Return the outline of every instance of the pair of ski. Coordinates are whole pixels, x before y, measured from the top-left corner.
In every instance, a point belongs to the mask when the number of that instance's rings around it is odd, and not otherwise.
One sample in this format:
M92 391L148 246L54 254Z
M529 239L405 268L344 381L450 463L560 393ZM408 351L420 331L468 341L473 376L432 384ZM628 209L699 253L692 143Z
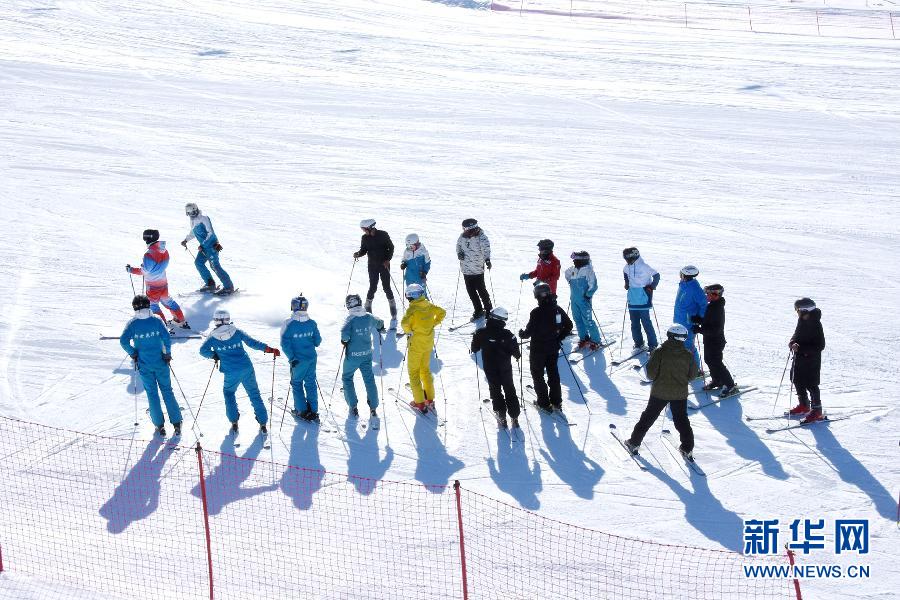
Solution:
M481 317L477 318L473 318L469 320L456 325L451 325L448 329L449 332L454 332L473 324L476 325L476 329L480 328L479 325L483 326L485 322L485 317Z
M791 423L791 424L779 427L770 427L765 430L769 434L777 432L784 431L806 427L820 423L826 423L843 420L869 411L862 411L844 414L832 415L825 415L823 419L815 421L807 422L800 421ZM786 412L779 416L757 417L749 416L745 417L747 421L765 420L788 419L793 416Z
M388 392L393 395L397 404L425 421L438 426L444 426L446 421L441 419L437 413L433 403L424 411L415 408L409 404L409 400L403 396L394 388L388 388ZM407 390L411 390L411 386L407 383L405 386Z
M235 288L231 290L227 290L218 285L215 289L206 288L202 288L188 292L180 293L176 295L179 297L188 297L204 295L215 296L227 296L234 295L240 292L241 288Z
M275 406L285 411L293 417L297 423L318 427L322 431L327 433L333 431L321 423L321 418L312 420L305 419L293 409L287 407L283 400L279 397L275 402Z
M227 435L231 436L232 444L235 448L240 448L242 444L239 427L235 426L231 426ZM266 427L265 432L261 427L258 434L263 436L263 449L271 449L268 427Z
M583 361L587 358L613 345L616 341L611 339L604 344L598 344L598 346L583 353L579 356L574 358L569 359L570 364L578 364ZM576 350L572 352L579 352Z
M509 423L501 420L496 411L491 411L495 419L497 425L498 431L505 431L511 442L524 442L524 433L521 428L521 426L514 427L510 427ZM481 401L486 404L491 402L490 398L485 398ZM479 407L479 411L483 412L483 407Z
M632 354L626 357L619 359L610 361L610 365L614 367L620 366L632 360L637 358L644 353L648 352L647 348L642 347L642 348L634 350ZM641 366L636 366L636 368L640 368L644 365L639 365Z
M757 386L749 386L751 387L742 388L734 387L735 391L725 395L714 396L714 397L705 402L702 402L696 405L688 403L687 410L696 411L720 403L725 400L738 397L745 393L754 391L758 389Z
M706 473L699 467L694 459L687 456L676 446L669 430L664 428L661 438L667 450L674 460L679 461L679 456L681 461L688 468L699 476L706 477ZM609 426L611 435L614 437L621 447L642 471L647 471L649 468L647 461L638 453L633 453L625 444L621 437L618 435L616 425L610 422Z
M551 410L539 405L536 399L537 395L532 384L528 384L524 387L536 398L531 404L542 414L552 418L565 426L572 427L577 424L570 421L561 409L553 409Z

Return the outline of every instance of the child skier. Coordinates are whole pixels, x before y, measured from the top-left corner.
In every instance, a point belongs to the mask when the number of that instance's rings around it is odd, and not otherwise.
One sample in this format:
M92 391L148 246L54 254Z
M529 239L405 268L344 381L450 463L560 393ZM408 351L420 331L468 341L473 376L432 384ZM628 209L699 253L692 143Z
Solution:
M805 416L803 422L808 423L824 420L821 403L820 388L821 355L825 347L825 340L821 320L821 311L812 299L803 297L794 303L795 310L798 316L797 324L789 344L794 357L791 372L791 379L797 391L799 403L789 413L793 416Z
M685 326L688 330L688 336L685 342L686 348L692 352L695 361L699 368L700 362L699 352L695 343L695 334L692 327L694 317L703 317L707 308L707 299L702 287L696 278L699 274L699 269L692 265L687 265L680 270L680 280L675 300L673 322ZM698 375L704 375L701 370Z
M164 241L159 241L160 234L158 230L148 229L143 232L142 236L147 248L140 267L132 267L129 263L125 268L130 274L143 276L146 287L146 294L151 303L150 310L161 318L164 322L168 322L159 305L165 306L172 314L172 323L186 329L190 328L182 311L177 303L169 296L166 272L169 261L169 254L166 249Z
M372 329L377 330L380 339L380 333L384 331L384 322L370 314L363 306L359 295L352 294L346 297L345 305L349 312L341 331L341 341L345 348L342 379L344 397L350 409L349 413L350 417L358 417L357 398L353 378L357 369L361 372L365 386L371 417L377 417L377 408L380 401L372 367Z
M653 352L646 366L647 375L653 382L648 403L628 440L623 443L630 452L637 454L641 443L647 432L668 404L670 408L674 425L680 435L680 451L689 460L693 460L694 437L687 413L687 400L689 382L697 376L698 366L692 355L685 346L688 335L687 327L676 323L667 329L667 340Z
M317 383L316 379L317 349L322 339L315 321L308 316L309 301L301 294L291 300L291 318L284 322L281 332L281 348L289 362L291 375L291 384L294 395L294 407L291 411L292 415L308 421L318 421Z
M235 393L239 385L243 386L248 395L254 410L255 417L263 433L267 432L268 415L259 390L253 365L244 347L245 344L254 349L273 354L277 358L281 352L253 338L233 325L228 311L219 308L213 315L215 327L198 352L206 358L211 358L219 363L219 369L224 375L224 384L223 391L227 418L232 423L231 432L237 432L239 416Z
M707 301L707 307L703 316L695 315L690 318L694 324L692 328L693 332L703 335L704 360L709 369L711 381L702 388L707 391L721 388L720 397L724 398L738 392L733 379L723 360L723 351L727 342L724 335L725 315L724 311L725 303L723 286L719 284L711 284L704 288Z
M388 302L391 318L391 329L396 328L397 309L391 285L390 264L394 251L394 246L388 233L375 227L376 223L375 219L365 219L360 222L360 227L363 231L359 250L353 254L354 258L368 256L368 265L369 285L364 308L366 312L371 312L373 300L378 286L379 279Z
M426 280L431 264L430 256L425 246L421 243L418 235L414 233L407 235L405 242L406 246L400 266L404 273L404 287L413 284L417 284L427 289Z
M536 279L549 285L552 293L556 295L558 280L560 276L561 264L557 257L553 254L554 242L548 239L543 239L538 242L537 246L539 250L536 268L533 271L520 274L520 280Z
M590 259L589 253L585 251L572 252L573 265L565 271L565 279L569 283L572 315L579 335L578 349L596 350L600 346L601 336L598 327L593 318L592 299L598 288L597 281Z
M196 203L188 203L185 207L185 214L190 217L190 231L181 243L182 246L187 247L187 242L195 238L199 243L198 251L194 264L204 282L203 291L215 292L219 294L228 294L234 292L234 287L231 279L226 271L221 267L219 256L222 248L214 231L209 218L202 214ZM206 266L207 261L221 281L222 287L217 291L215 282Z
M641 257L638 249L634 247L623 249L623 257L627 263L623 269L631 327L631 332L635 350L641 349L644 345L644 337L641 330L642 326L647 336L648 349L651 353L657 346L657 337L650 316L652 308L652 297L660 279L659 273L645 262Z
M133 360L140 375L147 396L150 412L150 417L159 435L165 436L164 419L160 404L159 390L161 391L168 415L176 436L181 434L182 416L172 388L169 367L171 359L171 346L169 333L158 318L152 317L150 312L151 302L146 295L136 295L131 303L136 315L127 323L120 337L120 345Z
M471 353L482 352L482 366L487 380L494 413L501 428L507 428L507 414L514 429L519 427L518 419L520 407L514 383L511 356L520 361L521 355L519 345L514 335L504 327L508 319L508 311L502 307L496 307L488 314L485 328L476 330L471 345Z
M425 289L416 283L408 285L405 292L409 305L401 323L402 330L408 335L408 371L413 399L410 406L425 413L433 405L434 395L433 377L430 368L430 360L434 344L434 330L442 321L447 313L444 309L429 302L425 297Z
M531 311L528 323L524 329L520 330L519 335L522 339L531 338L529 357L531 370L538 407L546 411L561 410L562 398L558 361L561 343L572 330L573 324L564 310L557 306L556 295L552 293L549 284L539 281L534 287L534 296L538 303L537 307ZM545 369L547 377L545 382L544 375Z
M486 287L484 271L485 267L490 270L492 266L490 258L491 249L489 240L475 218L466 218L462 223L463 232L457 240L456 250L467 292L473 305L473 321L481 318L492 309L492 303Z

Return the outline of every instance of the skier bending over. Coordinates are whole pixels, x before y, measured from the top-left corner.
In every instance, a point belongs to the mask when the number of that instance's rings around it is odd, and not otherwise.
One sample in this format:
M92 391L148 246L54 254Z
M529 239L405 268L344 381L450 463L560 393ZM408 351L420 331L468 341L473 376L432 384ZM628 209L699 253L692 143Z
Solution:
M354 383L354 375L357 369L362 375L366 390L371 417L377 417L377 408L379 404L379 397L372 367L373 348L372 343L372 331L375 330L381 342L380 332L384 331L384 322L369 313L362 305L361 298L356 293L346 296L345 303L348 314L341 331L341 341L345 348L345 357L343 363L342 383L345 400L350 408L349 416L358 417L358 401Z
M466 289L473 306L473 321L481 318L492 309L492 303L485 284L485 266L489 271L492 266L490 258L491 249L489 239L473 217L462 221L463 232L457 240L456 249Z
M207 261L221 281L223 287L217 293L225 294L234 293L234 287L231 279L226 271L221 266L219 257L222 247L214 231L209 218L202 214L196 203L188 203L185 207L186 215L190 217L190 231L181 243L182 246L187 247L187 242L195 238L199 243L198 251L194 264L204 282L203 291L216 292L216 284L206 265Z
M565 272L565 277L570 286L570 293L572 314L579 336L579 342L576 349L587 348L592 351L599 347L601 339L600 331L593 317L592 298L598 288L596 276L593 269L588 252L584 251L572 253L573 266L568 268Z
M647 336L648 349L651 353L657 346L657 337L650 316L650 312L653 308L652 297L660 279L659 273L649 265L645 263L638 249L634 247L623 249L623 257L627 263L623 269L631 327L631 332L635 350L641 349L644 345L644 337L641 330L642 326Z
M558 368L559 353L562 342L572 330L573 324L567 314L556 304L556 295L552 293L548 284L539 281L534 287L534 296L538 303L537 307L532 310L527 326L518 333L522 339L531 338L529 356L531 373L537 398L538 407L546 411L561 410L562 398L560 378ZM544 377L545 369L547 376L546 383Z
M520 280L536 279L546 283L550 286L552 294L556 294L558 281L560 276L561 264L557 257L553 254L554 242L548 239L543 239L538 242L537 246L539 250L536 268L533 271L520 274Z
M821 310L817 308L815 302L809 298L802 298L793 303L799 319L791 338L789 346L794 355L791 371L791 379L797 391L799 403L789 412L793 416L805 416L802 422L807 423L824 420L821 403L820 390L821 355L825 347L825 340L821 320Z
M291 375L291 384L294 395L294 407L291 411L292 415L308 421L318 421L317 383L316 378L317 354L316 349L322 341L316 322L307 315L309 301L302 294L291 300L291 318L284 322L281 332L281 348L289 362Z
M518 418L521 410L514 383L511 359L521 360L521 352L516 338L505 326L508 319L508 311L502 307L495 307L487 316L486 326L474 333L471 345L471 353L482 352L482 365L488 384L492 405L499 427L507 428L507 414L514 429L519 427Z
M413 399L410 405L415 409L425 412L433 405L435 395L432 374L430 368L430 361L434 344L434 330L443 320L446 314L444 309L426 300L424 288L418 284L409 284L405 292L409 305L401 323L402 330L408 335L408 371Z
M384 293L388 301L391 318L391 328L396 328L397 307L391 287L390 264L394 251L393 244L388 233L375 227L376 222L372 219L365 219L360 222L360 226L363 232L359 250L353 254L354 258L368 256L368 265L369 285L364 308L366 312L371 312L374 297L380 279Z

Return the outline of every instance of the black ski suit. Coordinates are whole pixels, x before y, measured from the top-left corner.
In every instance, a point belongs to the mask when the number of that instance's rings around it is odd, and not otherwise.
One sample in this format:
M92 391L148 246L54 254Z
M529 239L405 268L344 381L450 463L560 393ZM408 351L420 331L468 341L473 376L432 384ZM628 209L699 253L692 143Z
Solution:
M520 406L515 387L511 358L521 359L521 353L515 336L505 328L503 322L489 317L485 327L476 331L472 339L471 348L472 353L482 352L482 365L488 384L493 410L501 416L507 415L516 420L520 413Z
M573 329L573 324L566 312L556 305L556 296L552 296L531 311L529 321L524 330L519 332L522 339L531 338L529 356L531 373L538 405L543 408L561 408L562 397L558 364L560 344ZM546 383L544 377L545 369L547 377Z
M799 317L794 333L789 344L798 343L799 347L794 353L794 358L791 370L791 380L795 385L800 403L806 406L810 406L810 400L813 409L821 409L821 402L819 386L820 382L821 360L821 354L825 347L825 340L821 320L821 310L817 308L808 313L808 318Z
M693 328L694 332L703 335L704 361L709 369L712 384L720 386L730 387L734 385L734 381L723 361L724 348L727 342L724 335L725 315L724 309L725 303L725 298L719 298L713 301L708 302L706 312L703 317L693 317L695 324Z
M386 297L389 303L392 318L396 316L396 306L391 286L390 273L388 268L384 266L385 261L389 261L393 258L394 246L387 231L375 229L374 235L362 234L360 249L356 253L356 257L368 256L368 264L369 286L366 296L366 310L371 311L371 302L374 297L380 279Z

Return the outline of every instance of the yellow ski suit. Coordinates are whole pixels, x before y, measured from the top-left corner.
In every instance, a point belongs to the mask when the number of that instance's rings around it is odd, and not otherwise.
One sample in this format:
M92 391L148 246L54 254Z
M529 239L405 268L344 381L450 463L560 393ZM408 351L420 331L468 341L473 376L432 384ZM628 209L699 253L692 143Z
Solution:
M409 306L401 322L401 326L404 332L411 335L408 341L408 370L411 390L416 404L422 404L426 401L434 401L434 390L433 379L430 369L430 360L434 342L434 328L441 323L446 314L445 310L430 302L423 296L410 302Z

